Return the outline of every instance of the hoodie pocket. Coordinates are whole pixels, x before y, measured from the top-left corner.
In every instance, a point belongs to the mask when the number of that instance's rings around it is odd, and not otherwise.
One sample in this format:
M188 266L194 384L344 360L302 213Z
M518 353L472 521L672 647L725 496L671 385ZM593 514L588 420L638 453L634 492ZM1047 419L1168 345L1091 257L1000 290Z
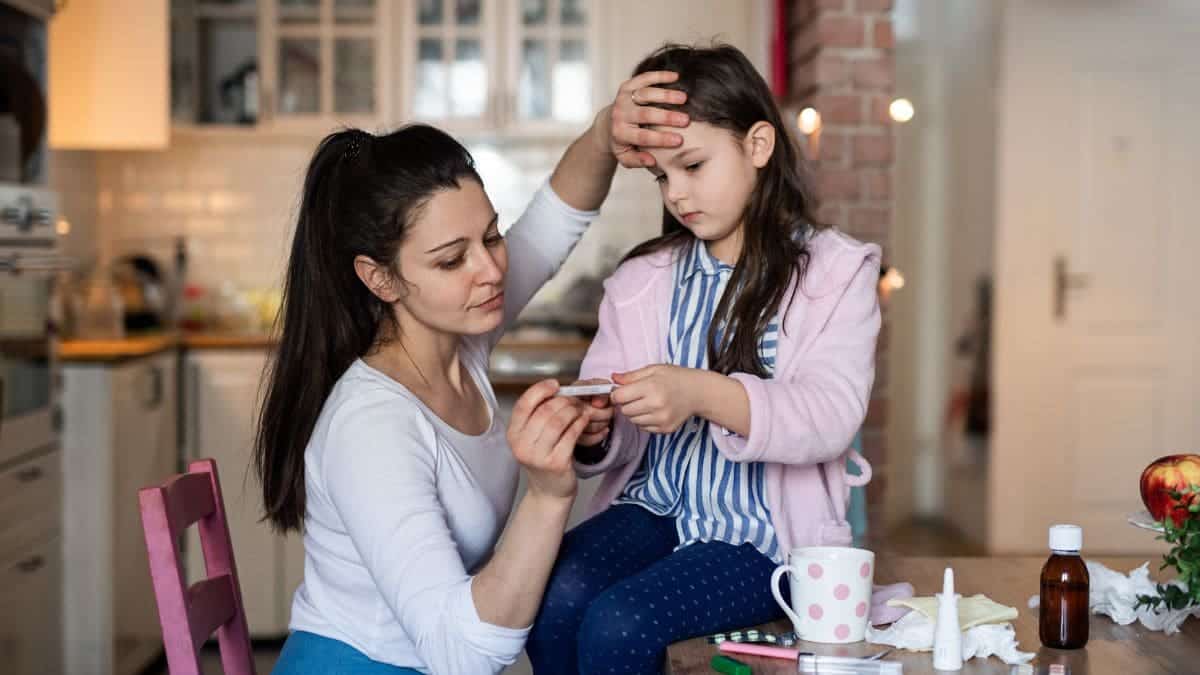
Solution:
M851 527L849 523L844 521L830 520L826 520L819 525L818 534L818 545L827 546L850 546L853 542Z

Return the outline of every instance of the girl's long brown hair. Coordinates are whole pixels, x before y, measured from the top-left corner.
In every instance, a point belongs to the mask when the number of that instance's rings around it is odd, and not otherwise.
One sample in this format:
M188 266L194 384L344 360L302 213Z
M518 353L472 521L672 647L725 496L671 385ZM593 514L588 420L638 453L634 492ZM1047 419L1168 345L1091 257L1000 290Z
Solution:
M687 101L680 105L656 105L685 112L693 122L704 122L727 130L741 140L756 122L767 121L777 130L773 156L759 172L757 183L743 213L743 241L741 254L716 311L707 336L709 369L723 373L744 372L764 377L768 375L759 355L758 342L783 303L794 280L798 289L808 264L807 237L812 231L828 227L817 222L813 213L813 197L800 159L767 84L742 52L728 44L702 48L669 43L645 58L635 69L635 74L653 71L674 71L680 76L674 83L654 85L687 92ZM680 251L696 238L674 218L664 204L661 236L639 244L625 256L627 260L665 249Z

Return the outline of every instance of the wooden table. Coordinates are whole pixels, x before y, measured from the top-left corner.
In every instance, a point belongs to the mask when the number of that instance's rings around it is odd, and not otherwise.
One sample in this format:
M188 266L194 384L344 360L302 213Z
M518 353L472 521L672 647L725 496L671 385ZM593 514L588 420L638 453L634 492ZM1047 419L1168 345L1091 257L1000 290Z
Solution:
M1027 608L1028 598L1037 593L1043 557L916 558L883 556L877 563L875 583L912 582L918 595L927 596L940 591L944 566L951 565L955 570L957 592L967 596L982 592L999 603L1018 608L1019 616L1014 625L1020 651L1036 652L1034 665L1067 664L1072 675L1092 674L1151 675L1158 673L1200 673L1200 620L1187 619L1181 632L1172 636L1146 630L1138 623L1120 627L1106 616L1092 615L1089 644L1083 650L1063 651L1042 647L1038 638L1037 611ZM671 675L712 674L710 660L718 651L702 637L670 645L667 655L666 672ZM885 648L864 642L850 645L830 645L802 642L800 648L820 654L866 656ZM885 659L904 663L904 673L933 673L931 653L896 650ZM739 655L735 657L751 666L755 675L795 674L795 662ZM969 660L961 671L964 675L987 674L1007 675L1011 668L996 657ZM1125 573L1149 558L1097 557L1093 560ZM769 630L782 631L792 630L786 619L762 627ZM1152 573L1158 561L1151 561Z

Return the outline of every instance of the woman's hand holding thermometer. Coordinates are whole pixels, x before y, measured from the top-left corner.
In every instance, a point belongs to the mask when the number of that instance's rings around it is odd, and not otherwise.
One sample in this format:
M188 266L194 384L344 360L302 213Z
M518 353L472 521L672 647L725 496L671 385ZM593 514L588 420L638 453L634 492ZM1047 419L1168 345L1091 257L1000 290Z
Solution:
M605 379L590 379L576 382L569 386L562 387L557 391L557 396L570 396L589 400L587 409L590 419L584 431L576 442L582 446L595 446L601 444L610 432L614 412L611 400L609 395L617 385Z

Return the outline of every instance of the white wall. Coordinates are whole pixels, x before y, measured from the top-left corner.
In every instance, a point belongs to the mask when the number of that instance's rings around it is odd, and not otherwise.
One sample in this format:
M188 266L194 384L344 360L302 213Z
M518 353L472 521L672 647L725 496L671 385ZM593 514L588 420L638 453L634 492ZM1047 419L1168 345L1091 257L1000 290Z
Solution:
M908 286L892 296L889 377L893 390L887 435L890 475L887 513L892 523L918 516L966 515L963 527L982 521L982 503L975 514L962 487L964 480L947 465L946 447L953 442L943 434L946 405L952 388L962 384L966 364L953 353L954 342L967 328L974 309L976 281L991 272L993 256L995 144L994 115L999 9L989 0L964 0L950 4L925 0L897 0L895 11L897 42L897 95L912 98L917 112L912 122L896 126L897 148L895 176L896 216L891 262L903 271Z

